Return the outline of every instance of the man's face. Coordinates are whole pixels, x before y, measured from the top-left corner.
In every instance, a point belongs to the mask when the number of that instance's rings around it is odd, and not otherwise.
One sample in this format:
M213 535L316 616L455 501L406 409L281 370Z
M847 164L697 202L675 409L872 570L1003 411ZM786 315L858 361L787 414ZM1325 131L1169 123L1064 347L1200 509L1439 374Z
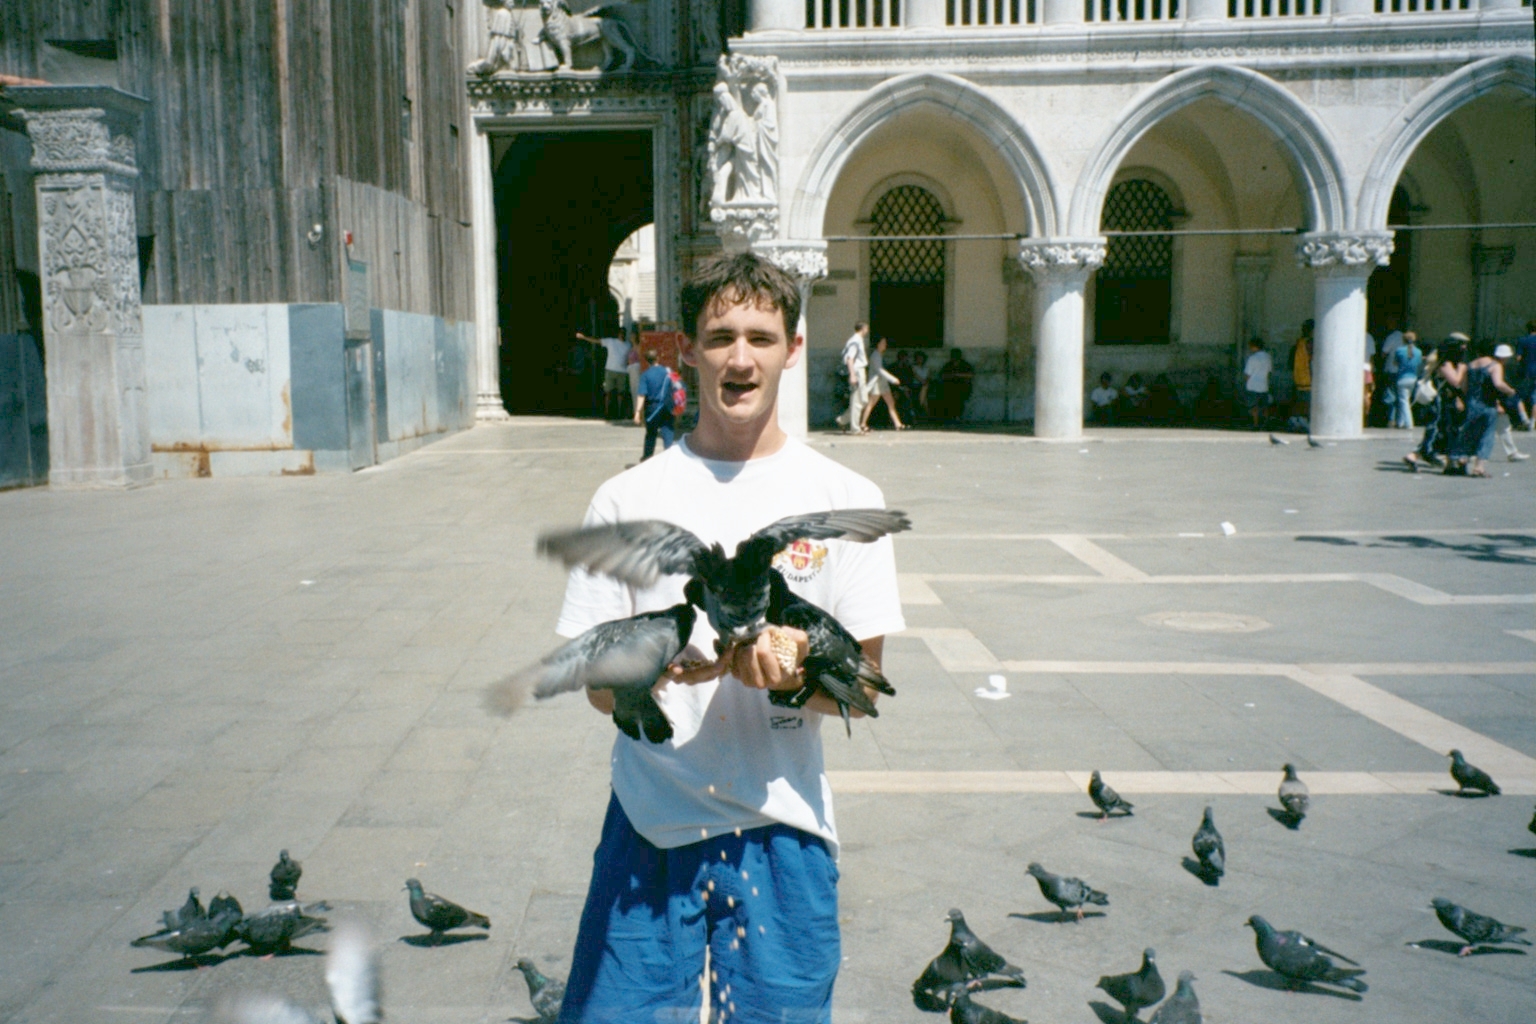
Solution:
M784 370L796 364L803 348L802 339L787 337L781 310L750 302L711 302L700 315L695 336L682 342L682 360L698 369L701 410L701 418L714 415L727 423L743 425L764 420L775 412L780 378Z

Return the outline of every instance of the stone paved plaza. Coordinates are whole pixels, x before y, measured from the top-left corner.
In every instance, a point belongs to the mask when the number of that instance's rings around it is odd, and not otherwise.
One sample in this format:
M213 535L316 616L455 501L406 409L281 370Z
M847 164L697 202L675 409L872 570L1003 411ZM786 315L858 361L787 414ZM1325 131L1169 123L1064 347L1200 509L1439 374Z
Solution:
M875 721L823 728L840 823L844 965L835 1000L837 1022L937 1022L913 1008L906 988L947 937L944 911L957 905L984 939L1027 971L1030 987L984 1000L1034 1022L1114 1020L1094 980L1135 968L1143 946L1155 946L1166 979L1191 968L1208 1022L1528 1022L1536 1017L1536 958L1519 949L1459 959L1427 904L1437 895L1536 929L1536 838L1528 830L1536 776L1536 469L1498 461L1491 481L1403 473L1401 436L1316 448L1249 435L1119 431L1064 445L984 433L813 437L816 446L875 480L916 525L896 546L909 632L888 641L886 670L899 691ZM267 870L282 846L305 864L300 894L366 923L382 944L387 1012L393 1021L498 1022L531 1015L516 958L565 974L604 802L613 726L572 694L495 721L478 704L485 683L548 650L564 577L532 554L539 530L576 521L596 485L638 455L638 431L595 423L534 419L477 428L360 475L166 482L126 493L0 493L0 1020L32 1023L203 1020L226 992L284 991L319 1008L324 999L319 956L235 957L195 970L129 944L196 885L263 907ZM1348 954L1369 969L1365 999L1277 991L1242 923L1255 912ZM407 876L491 916L489 938L424 949L400 887ZM1107 916L1058 925L1023 867L1032 859L1109 891ZM1206 888L1180 864L1206 803L1227 838L1229 873L1219 888ZM1314 813L1293 833L1269 815L1282 762L1294 761L1314 790ZM1443 754L1456 745L1506 786L1499 799L1455 799ZM1136 805L1135 817L1099 825L1081 788L1094 767ZM1001 674L1007 699L976 695Z

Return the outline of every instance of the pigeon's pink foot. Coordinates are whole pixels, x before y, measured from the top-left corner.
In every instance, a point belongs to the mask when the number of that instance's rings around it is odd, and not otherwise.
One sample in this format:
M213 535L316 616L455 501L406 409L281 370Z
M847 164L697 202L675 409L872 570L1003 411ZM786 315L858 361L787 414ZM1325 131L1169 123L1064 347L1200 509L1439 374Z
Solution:
M1471 955L1474 947L1469 945L1462 948L1458 954L1461 957L1466 957Z

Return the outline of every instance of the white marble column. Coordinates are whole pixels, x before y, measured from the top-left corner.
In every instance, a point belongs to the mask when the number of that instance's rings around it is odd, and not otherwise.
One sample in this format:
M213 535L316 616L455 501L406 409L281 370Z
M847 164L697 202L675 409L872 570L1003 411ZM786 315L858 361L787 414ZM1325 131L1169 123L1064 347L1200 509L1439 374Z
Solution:
M509 420L499 389L500 345L496 219L494 197L494 184L488 135L476 128L469 132L472 243L474 255L474 299L477 361L477 396L476 419L479 423Z
M1089 276L1104 262L1105 240L1098 239L1027 239L1020 242L1019 262L1034 277L1035 409L1034 436L1047 439L1073 439L1082 435L1085 288Z
M805 5L803 0L750 0L748 15L747 31L786 30L798 30L805 28Z
M799 289L801 309L796 331L803 340L801 355L796 365L786 370L779 381L778 414L781 427L792 436L803 438L808 435L808 378L810 341L807 326L808 306L813 284L827 275L828 265L825 240L777 240L758 243L754 250L794 278Z
M143 340L134 186L137 175L133 132L148 101L110 87L88 86L11 87L7 96L26 125L32 148L45 328L50 484L57 487L133 486L153 479Z
M1366 328L1366 284L1374 268L1387 265L1394 247L1391 231L1354 234L1314 234L1303 236L1296 249L1299 262L1314 271L1315 333L1311 368L1312 388L1309 433L1320 438L1356 438L1363 434L1364 337Z
M1471 254L1476 283L1473 338L1479 341L1496 341L1500 339L1500 321L1502 317L1501 279L1512 264L1515 254L1515 246L1494 246L1475 245Z

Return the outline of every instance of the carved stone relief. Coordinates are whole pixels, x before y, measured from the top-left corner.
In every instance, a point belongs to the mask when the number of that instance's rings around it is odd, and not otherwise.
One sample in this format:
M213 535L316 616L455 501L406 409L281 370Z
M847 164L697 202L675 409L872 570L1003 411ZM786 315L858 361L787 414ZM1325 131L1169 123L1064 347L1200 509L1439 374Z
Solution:
M1018 257L1021 267L1037 278L1055 275L1088 274L1101 266L1105 258L1106 246L1102 240L1049 240L1025 239L1020 242Z
M778 203L779 133L777 115L778 78L776 57L721 56L717 65L717 81L713 90L713 111L707 147L710 182L710 219L727 249L744 249L761 239L775 237L778 226Z
M1317 234L1304 236L1297 244L1296 255L1301 266L1323 273L1368 274L1376 267L1388 264L1395 247L1392 232L1354 234Z

